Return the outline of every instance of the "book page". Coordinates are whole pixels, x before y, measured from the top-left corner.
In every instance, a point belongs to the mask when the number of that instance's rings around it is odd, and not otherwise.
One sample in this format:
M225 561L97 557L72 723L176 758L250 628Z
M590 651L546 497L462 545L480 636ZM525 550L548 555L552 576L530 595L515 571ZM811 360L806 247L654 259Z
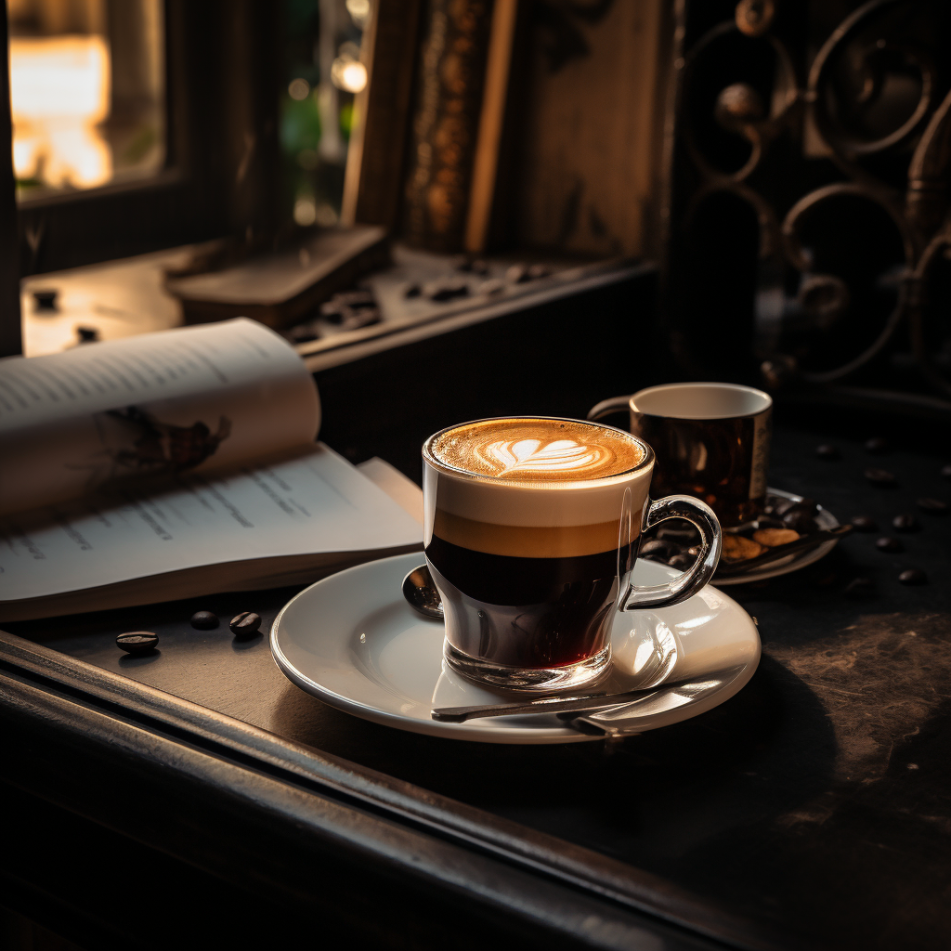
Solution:
M13 357L0 360L0 515L61 502L131 476L172 476L191 471L209 472L314 442L321 418L316 386L294 349L276 333L251 320L239 319L210 325L180 329L81 346L62 353L34 358Z
M146 492L140 484L128 482L110 498L96 497L0 520L0 618L5 604L22 599L40 598L188 569L278 557L383 549L421 544L422 526L378 487L330 449L319 444L290 458L217 476L183 475L156 491ZM267 562L262 562L262 579L268 576Z

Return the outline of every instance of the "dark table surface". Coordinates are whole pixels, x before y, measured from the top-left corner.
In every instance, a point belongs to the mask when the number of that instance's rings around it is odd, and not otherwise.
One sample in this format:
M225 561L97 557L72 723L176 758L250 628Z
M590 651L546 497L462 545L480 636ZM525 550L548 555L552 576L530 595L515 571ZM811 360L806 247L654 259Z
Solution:
M748 925L740 944L781 948L946 948L951 940L951 519L919 510L921 496L951 501L951 484L940 471L951 458L946 429L886 426L892 449L873 456L863 446L872 432L868 423L850 425L833 412L808 419L780 415L774 438L770 484L815 499L843 521L863 513L878 522L879 532L847 536L828 557L796 573L727 590L758 621L764 653L758 672L740 694L702 717L621 741L538 747L495 746L411 734L353 718L302 692L283 677L271 658L265 636L234 642L226 620L242 609L262 613L265 631L293 589L213 597L134 610L7 626L15 634L264 729L612 859L612 871L646 873L696 904ZM145 627L160 634L162 648L152 656L129 658L114 647L117 633ZM216 631L195 631L186 621L198 608L215 611L223 621ZM418 481L416 448L380 452ZM875 488L862 474L870 466L890 469L898 479L893 489ZM916 515L921 531L899 535L889 524L902 512ZM906 587L897 576L911 566L927 572L927 584ZM885 555L874 543L884 533L900 537L904 551ZM858 600L849 596L848 583L858 577L871 579L874 589ZM841 453L834 462L816 458L815 446L832 441Z

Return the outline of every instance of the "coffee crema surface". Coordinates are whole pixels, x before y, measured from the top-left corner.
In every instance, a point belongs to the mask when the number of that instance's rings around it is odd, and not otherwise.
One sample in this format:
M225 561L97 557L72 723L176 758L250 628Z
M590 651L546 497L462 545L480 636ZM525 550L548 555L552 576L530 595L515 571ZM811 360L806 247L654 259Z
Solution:
M453 428L439 435L431 444L430 450L435 460L450 468L478 476L516 482L572 482L606 478L623 474L637 467L644 459L644 450L635 440L616 430L579 421L511 418L481 421Z

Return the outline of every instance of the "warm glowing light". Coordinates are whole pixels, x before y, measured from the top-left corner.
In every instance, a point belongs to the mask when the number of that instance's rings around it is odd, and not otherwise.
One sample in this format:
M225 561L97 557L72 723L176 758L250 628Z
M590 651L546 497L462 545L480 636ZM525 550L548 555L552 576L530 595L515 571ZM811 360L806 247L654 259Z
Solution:
M10 39L11 104L14 127L14 165L18 178L37 178L52 186L92 187L108 181L112 175L112 155L96 125L108 117L110 105L110 59L107 44L101 35Z
M312 198L307 197L297 199L294 206L293 216L296 223L302 227L306 227L315 224L317 217L316 206Z
M310 92L310 85L304 78L296 78L289 83L288 92L292 99L299 101L306 99Z
M361 30L365 28L371 9L370 0L346 0L346 8L356 26Z
M363 90L367 83L368 76L366 68L361 62L339 57L333 61L331 69L331 78L334 85L345 91L356 94Z

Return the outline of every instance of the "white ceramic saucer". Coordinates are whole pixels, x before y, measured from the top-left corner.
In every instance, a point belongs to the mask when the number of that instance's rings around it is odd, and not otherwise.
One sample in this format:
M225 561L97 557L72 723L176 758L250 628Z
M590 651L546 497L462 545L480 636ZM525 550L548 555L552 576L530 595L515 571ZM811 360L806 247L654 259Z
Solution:
M718 587L743 584L769 579L799 570L825 557L837 545L837 539L831 539L814 548L787 557L766 565L761 568L731 576L713 578ZM828 530L838 527L840 523L829 511L819 506L815 520L821 530ZM796 494L773 488L768 488L768 494L796 502L802 501L803 497Z
M279 667L291 681L333 707L372 721L418 733L485 742L525 744L559 743L601 738L589 735L549 714L477 719L461 723L436 722L429 714L434 706L458 706L495 703L524 698L524 694L481 688L447 669L442 660L443 626L416 613L401 597L401 579L423 560L420 553L411 553L364 564L327 577L301 592L284 607L273 623L269 645ZM685 720L722 703L740 690L753 674L760 658L760 641L753 620L735 601L710 586L688 600L670 608L617 615L613 630L613 670L596 688L610 693L642 688L646 692L639 700L585 718L584 722L602 735L641 732ZM680 573L666 566L639 559L634 573L637 584L659 584Z

